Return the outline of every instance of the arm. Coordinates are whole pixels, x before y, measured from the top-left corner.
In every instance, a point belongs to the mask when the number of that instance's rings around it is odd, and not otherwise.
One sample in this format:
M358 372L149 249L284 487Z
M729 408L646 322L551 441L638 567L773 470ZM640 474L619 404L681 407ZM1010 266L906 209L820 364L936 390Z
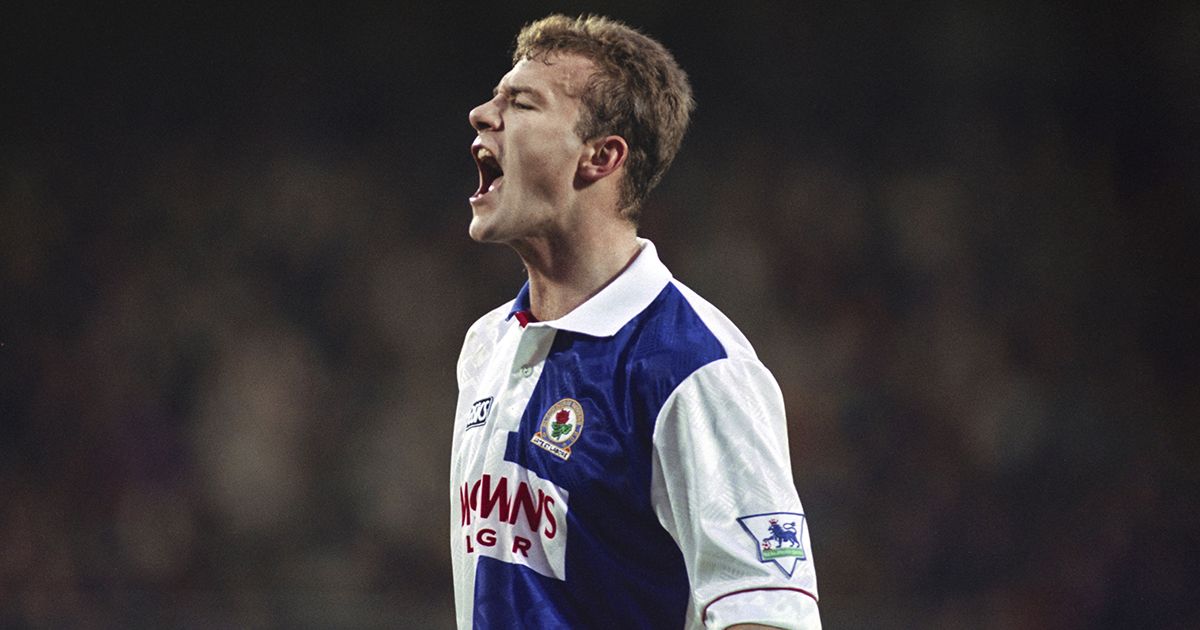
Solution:
M758 361L747 359L724 359L702 367L682 383L668 399L657 419L654 436L655 457L654 504L660 520L682 550L689 577L693 606L692 615L710 628L725 628L739 624L767 624L758 626L808 630L820 627L815 574L804 513L792 480L782 396L772 376ZM773 552L764 555L764 545Z

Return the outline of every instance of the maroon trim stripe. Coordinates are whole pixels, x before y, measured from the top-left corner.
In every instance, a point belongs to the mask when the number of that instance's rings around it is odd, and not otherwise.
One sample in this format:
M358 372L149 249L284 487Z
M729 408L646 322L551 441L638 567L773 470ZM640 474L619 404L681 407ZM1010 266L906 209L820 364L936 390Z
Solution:
M744 589L724 594L714 599L707 604L703 610L701 618L702 621L706 619L708 609L714 604L724 598L734 595L757 591L780 590L786 590L799 592L812 598L816 603L818 600L814 594L803 589L792 587L763 587L757 588Z

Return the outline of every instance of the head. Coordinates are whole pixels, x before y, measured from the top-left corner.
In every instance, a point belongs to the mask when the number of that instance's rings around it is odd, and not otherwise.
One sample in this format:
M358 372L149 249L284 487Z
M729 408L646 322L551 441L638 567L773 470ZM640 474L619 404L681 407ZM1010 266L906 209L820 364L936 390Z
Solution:
M588 140L611 134L622 137L629 145L629 153L624 170L621 209L626 218L636 222L641 205L671 164L682 142L694 104L691 88L686 75L669 51L657 41L619 22L598 16L582 16L574 19L561 15L553 15L528 25L519 33L513 57L514 64L523 59L540 60L556 53L578 55L591 61L597 67L580 96L584 106L575 132L583 139Z
M471 123L480 133L480 143L492 153L498 149L506 153L497 163L481 160L481 190L471 201L477 217L489 209L484 201L499 174L509 181L503 206L527 208L564 202L563 196L599 183L613 188L613 210L635 226L645 198L661 179L678 151L694 104L687 78L670 53L658 42L617 21L591 16L576 18L554 15L528 25L517 36L513 70L502 80L493 99L471 111ZM563 123L569 126L571 139L560 138ZM538 95L521 89L538 83ZM563 195L554 195L553 186L564 186ZM522 107L540 108L535 117ZM485 200L496 205L501 195ZM538 221L538 216L526 216L523 220ZM561 160L561 169L549 163ZM529 97L542 103L524 102Z

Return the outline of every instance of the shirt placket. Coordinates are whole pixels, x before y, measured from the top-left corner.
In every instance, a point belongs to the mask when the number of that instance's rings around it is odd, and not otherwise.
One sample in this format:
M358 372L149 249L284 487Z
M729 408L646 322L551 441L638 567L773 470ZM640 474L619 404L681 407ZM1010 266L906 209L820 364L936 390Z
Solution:
M507 367L508 374L502 398L496 402L501 406L497 424L493 427L494 435L489 438L489 459L496 465L504 456L506 438L500 438L511 432L519 431L522 418L542 373L545 361L552 345L556 331L548 326L532 324L518 330Z

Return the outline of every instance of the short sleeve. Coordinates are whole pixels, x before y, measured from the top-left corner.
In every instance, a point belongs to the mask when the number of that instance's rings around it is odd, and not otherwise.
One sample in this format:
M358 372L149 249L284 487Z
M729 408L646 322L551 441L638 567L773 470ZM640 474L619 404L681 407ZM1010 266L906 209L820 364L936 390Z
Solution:
M683 553L692 592L687 628L723 628L736 623L759 623L785 628L808 629L820 628L816 582L808 524L792 478L783 398L773 377L759 361L749 359L721 359L699 369L681 383L664 404L655 422L652 494L656 514Z

